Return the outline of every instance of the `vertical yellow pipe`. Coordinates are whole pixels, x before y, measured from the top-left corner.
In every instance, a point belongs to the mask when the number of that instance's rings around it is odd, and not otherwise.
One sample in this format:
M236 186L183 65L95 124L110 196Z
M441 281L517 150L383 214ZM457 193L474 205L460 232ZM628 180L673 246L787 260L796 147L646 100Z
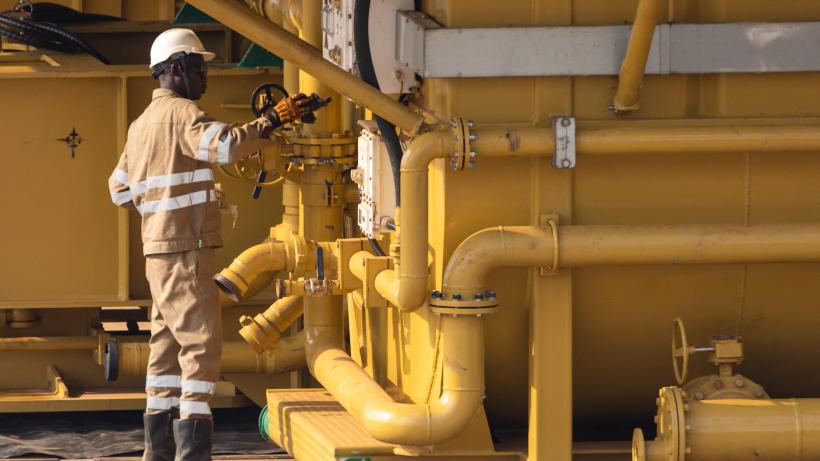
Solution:
M332 103L316 114L316 123L305 125L303 131L305 135L317 137L328 137L332 134L341 132L340 101L339 93L304 71L300 70L299 75L299 83L300 91L307 94L317 93L324 97L332 97ZM323 0L303 0L302 8L300 38L318 48L322 49L323 35L321 19Z
M616 112L633 111L639 109L639 89L643 79L646 65L651 47L660 6L660 0L638 0L637 10L626 54L620 70L619 83L613 102L613 107Z

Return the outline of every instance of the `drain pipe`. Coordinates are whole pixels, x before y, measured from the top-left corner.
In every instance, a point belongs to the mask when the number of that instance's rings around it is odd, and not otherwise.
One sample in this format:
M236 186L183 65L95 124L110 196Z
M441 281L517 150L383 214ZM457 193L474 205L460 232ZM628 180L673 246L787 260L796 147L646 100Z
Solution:
M634 111L639 109L639 90L644 76L646 65L651 47L656 26L657 19L660 8L660 0L638 0L638 5L626 53L620 71L618 87L611 108L617 113L628 111Z
M257 353L275 350L278 341L284 333L303 312L302 296L289 296L277 300L267 309L254 317L243 315L239 320L242 327L238 333L250 344Z

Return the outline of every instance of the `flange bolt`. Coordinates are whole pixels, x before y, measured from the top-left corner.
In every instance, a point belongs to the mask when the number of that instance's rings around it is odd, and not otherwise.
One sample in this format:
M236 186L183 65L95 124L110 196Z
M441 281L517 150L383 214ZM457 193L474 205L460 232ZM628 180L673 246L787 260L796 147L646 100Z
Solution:
M462 298L461 294L457 293L455 293L452 295L452 299L458 301L460 301Z
M496 293L492 290L487 290L485 294L486 298L489 300L495 300L496 298Z
M484 294L482 293L477 293L474 295L474 299L477 300L483 300L484 298Z
M431 297L434 299L440 300L443 299L443 294L439 291L436 290L431 293Z

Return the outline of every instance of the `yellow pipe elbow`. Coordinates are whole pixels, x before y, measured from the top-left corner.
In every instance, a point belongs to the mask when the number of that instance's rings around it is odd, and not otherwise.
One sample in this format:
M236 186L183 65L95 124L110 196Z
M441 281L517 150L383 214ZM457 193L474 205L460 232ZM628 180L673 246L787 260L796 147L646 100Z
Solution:
M284 333L303 312L302 296L291 296L278 299L264 312L252 317L243 315L240 319L241 328L238 332L254 350L259 353L272 350L276 347L276 343Z
M267 242L252 247L246 250L234 259L232 263L218 274L214 276L214 280L218 287L231 299L236 302L254 295L270 284L276 274L287 268L287 257L284 244L280 242Z
M483 292L486 275L495 268L506 266L527 267L552 266L554 254L554 239L550 230L532 226L513 226L507 227L499 226L478 231L467 238L456 248L449 260L443 276L443 291L449 295L456 293L468 296Z

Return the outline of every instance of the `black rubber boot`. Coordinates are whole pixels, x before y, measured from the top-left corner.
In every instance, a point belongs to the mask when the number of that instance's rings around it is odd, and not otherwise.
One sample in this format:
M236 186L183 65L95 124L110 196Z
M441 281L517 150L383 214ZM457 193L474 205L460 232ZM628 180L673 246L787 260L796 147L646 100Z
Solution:
M177 448L175 461L210 461L213 433L213 419L180 419L173 422L173 430Z
M174 438L173 425L174 418L178 417L173 409L154 414L144 414L145 448L143 456L143 461L173 461L176 450Z

